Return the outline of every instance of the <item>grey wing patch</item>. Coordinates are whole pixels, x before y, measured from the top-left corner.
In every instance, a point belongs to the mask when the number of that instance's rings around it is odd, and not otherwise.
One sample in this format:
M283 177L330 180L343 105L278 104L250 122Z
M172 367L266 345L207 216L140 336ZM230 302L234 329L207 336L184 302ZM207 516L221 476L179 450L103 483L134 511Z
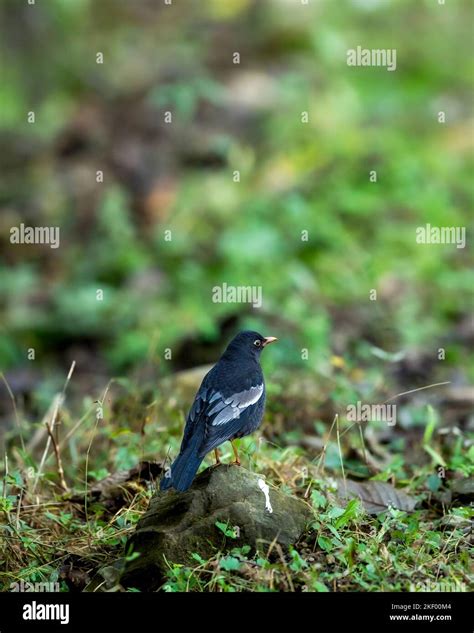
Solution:
M263 383L249 389L237 393L225 399L220 393L220 398L208 413L209 416L217 414L212 422L212 426L218 426L237 418L240 416L241 412L249 406L256 403L262 396L264 389ZM216 393L211 400L216 399Z

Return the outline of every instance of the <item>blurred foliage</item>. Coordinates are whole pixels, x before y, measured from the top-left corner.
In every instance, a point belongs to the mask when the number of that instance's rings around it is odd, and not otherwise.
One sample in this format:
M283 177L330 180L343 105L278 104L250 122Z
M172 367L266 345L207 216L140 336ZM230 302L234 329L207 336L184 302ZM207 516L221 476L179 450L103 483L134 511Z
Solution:
M147 361L159 372L188 364L184 354L177 362L163 363L164 350L191 338L221 345L239 327L253 327L285 339L272 355L275 364L306 366L299 349L309 348L311 370L325 367L334 348L364 361L364 340L388 351L424 347L434 356L443 339L452 332L446 365L464 360L456 327L469 312L472 297L468 250L449 245L418 245L414 239L417 225L468 226L472 191L471 63L469 53L471 14L468 0L443 6L429 0L419 2L382 0L314 1L307 6L287 0L177 1L171 7L147 0L129 3L124 0L46 0L33 6L8 0L2 5L5 75L0 87L2 152L0 310L0 369L9 370L28 365L27 348L34 347L40 367L63 382L65 367L81 348L83 371L124 372ZM358 46L397 49L397 70L347 67L346 50ZM9 244L9 229L20 224L61 227L61 248ZM261 310L242 304L212 303L213 285L262 285L264 302ZM341 346L333 337L336 329L348 332ZM241 65L232 64L232 52L240 51ZM446 111L446 124L437 123L438 111ZM368 301L371 288L378 290L378 301ZM173 124L163 122L167 110L173 112ZM104 183L96 183L96 170L104 171ZM35 111L36 123L27 123L27 112ZM96 301L96 289L104 290L104 301ZM372 169L377 170L377 183L368 181ZM96 52L103 52L104 64L96 64ZM240 170L240 183L233 182L233 170ZM301 123L301 112L309 113L309 123ZM230 318L234 328L222 330Z
M0 509L5 518L2 585L17 579L61 581L63 590L83 587L96 568L122 553L126 538L147 506L152 490L132 490L123 507L111 517L100 503L82 511L61 491L52 450L41 458L47 438L42 421L74 360L77 365L57 419L66 480L77 493L108 473L134 467L141 458L162 459L177 452L185 414L200 377L169 373L213 361L239 328L250 327L281 339L264 356L269 401L261 435L241 440L244 463L287 492L311 499L316 517L300 544L283 557L252 558L244 547L188 568L171 564L165 590L269 591L406 590L447 579L466 591L469 565L467 525L472 513L455 497L455 484L472 475L474 458L468 412L474 368L466 350L473 340L470 206L473 200L472 61L472 2L459 0L440 5L434 0L283 0L175 0L170 7L156 0L40 0L35 4L6 0L1 5L2 77L0 97L0 379L5 373L14 401L0 380L0 440L6 427L10 472L5 474ZM391 511L377 518L362 515L356 503L340 509L326 493L327 477L340 477L342 465L348 477L388 480L418 497L424 506L413 515ZM427 391L401 400L396 428L374 423L363 430L343 418L346 405L359 399L375 402L438 380L454 383L432 410L425 407ZM356 47L397 49L397 69L347 67L346 51ZM416 227L426 225L467 227L467 247L416 244ZM10 229L23 223L28 226L60 226L61 247L10 244ZM263 287L263 306L212 302L212 287L223 284ZM77 583L57 569L82 571ZM223 461L231 459L230 446L224 445ZM341 430L330 427L338 411ZM439 363L438 348L446 349L446 359ZM446 123L438 123L438 112L446 112ZM241 64L231 63L238 50Z

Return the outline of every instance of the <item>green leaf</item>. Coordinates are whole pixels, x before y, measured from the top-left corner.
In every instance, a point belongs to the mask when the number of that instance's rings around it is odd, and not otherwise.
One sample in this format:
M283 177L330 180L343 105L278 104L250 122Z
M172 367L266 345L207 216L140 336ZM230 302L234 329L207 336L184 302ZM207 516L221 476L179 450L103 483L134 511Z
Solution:
M333 549L333 545L332 541L328 538L324 536L319 536L318 539L318 543L319 547L324 550L329 552Z
M426 452L431 456L435 464L445 467L447 466L446 462L438 452L430 446L428 445L424 445L423 447Z
M315 490L314 489L311 493L311 499L313 506L317 509L323 508L326 506L327 502L326 498L319 491Z
M290 554L292 558L292 562L288 565L292 571L298 572L307 567L307 563L300 555L298 551L293 548L290 548Z
M428 405L428 421L425 428L423 439L423 444L425 445L429 444L433 435L435 429L437 425L437 415L434 409L431 405Z
M436 474L432 474L428 477L427 482L427 484L430 491L435 492L440 488L441 484L442 483L440 478Z
M201 564L205 564L205 562L203 558L197 553L193 553L192 556L193 559L197 561Z
M249 545L243 545L245 546L233 548L230 553L234 556L239 556L246 557L246 555L250 552L251 548Z
M240 561L236 558L232 556L228 556L222 559L221 559L219 563L219 567L224 570L229 571L239 570L241 565Z
M336 520L335 524L336 530L343 526L355 519L358 513L360 504L358 499L352 499L347 505L342 515Z
M324 583L318 581L314 581L312 585L313 589L318 592L329 592L329 590Z
M217 521L216 520L215 524L217 528L223 532L225 536L233 539L237 539L237 534L235 529L230 527L229 528L229 524Z
M8 512L13 509L14 504L13 499L15 499L14 495L10 495L6 497L0 497L0 511L4 512Z
M474 445L472 445L467 452L467 456L469 460L469 461L474 462Z
M336 506L338 507L333 507L328 513L328 518L333 519L335 519L339 517L344 514L345 510L341 507Z

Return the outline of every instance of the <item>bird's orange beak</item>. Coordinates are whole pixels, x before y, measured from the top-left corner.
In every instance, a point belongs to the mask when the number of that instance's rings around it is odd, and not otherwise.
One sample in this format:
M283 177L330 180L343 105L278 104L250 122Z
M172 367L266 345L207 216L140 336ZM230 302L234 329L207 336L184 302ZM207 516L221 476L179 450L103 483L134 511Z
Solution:
M271 337L264 337L264 340L263 347L278 340L278 338L270 336Z

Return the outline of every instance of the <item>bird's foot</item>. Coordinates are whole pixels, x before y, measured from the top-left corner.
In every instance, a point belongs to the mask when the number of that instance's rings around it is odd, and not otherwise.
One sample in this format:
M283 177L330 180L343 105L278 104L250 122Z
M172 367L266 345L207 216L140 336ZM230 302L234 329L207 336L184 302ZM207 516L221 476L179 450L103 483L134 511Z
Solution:
M231 461L231 465L241 466L241 464L240 460L236 460L232 462Z

